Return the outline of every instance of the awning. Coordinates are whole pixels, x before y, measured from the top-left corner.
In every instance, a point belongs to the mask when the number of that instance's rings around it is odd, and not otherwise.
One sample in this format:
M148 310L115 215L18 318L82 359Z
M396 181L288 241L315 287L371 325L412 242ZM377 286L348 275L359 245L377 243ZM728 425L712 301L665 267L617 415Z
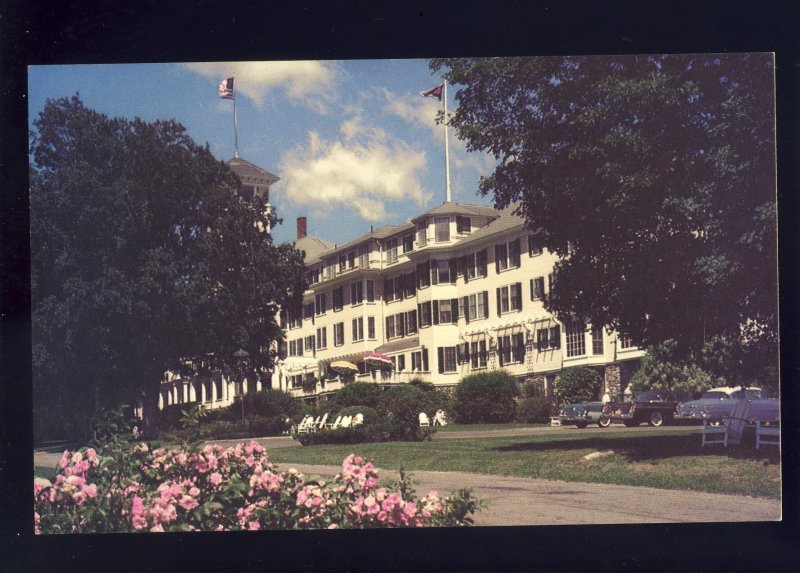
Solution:
M408 350L419 346L419 336L411 337L389 342L380 346L375 349L375 353L386 354Z
M374 352L369 354L364 357L364 362L368 364L382 368L392 368L394 365L389 356L375 352Z

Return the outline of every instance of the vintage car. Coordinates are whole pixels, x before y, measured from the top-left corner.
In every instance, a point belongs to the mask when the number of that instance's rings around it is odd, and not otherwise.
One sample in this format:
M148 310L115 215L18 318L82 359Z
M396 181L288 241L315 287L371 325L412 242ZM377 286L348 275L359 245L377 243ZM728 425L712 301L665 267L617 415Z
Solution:
M585 428L591 423L596 423L601 427L608 427L612 421L603 414L603 402L584 402L572 404L566 404L561 407L558 418L562 425L574 425L580 428Z
M689 421L694 420L700 422L704 419L716 421L730 414L737 400L743 399L750 400L759 400L767 397L762 389L757 387L740 387L720 387L711 389L705 392L699 399L680 403L677 407L675 417L679 420Z
M604 408L604 415L615 422L621 422L628 426L637 426L644 422L651 426L656 427L671 423L674 417L676 407L679 402L691 400L693 396L691 392L671 390L650 390L641 393L629 401L624 397L607 403Z

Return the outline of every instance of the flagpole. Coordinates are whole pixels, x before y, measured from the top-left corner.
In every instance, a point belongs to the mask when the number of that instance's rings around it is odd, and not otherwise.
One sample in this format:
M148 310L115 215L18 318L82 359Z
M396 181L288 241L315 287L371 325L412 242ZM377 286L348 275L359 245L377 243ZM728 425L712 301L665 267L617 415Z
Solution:
M234 74L233 90L233 120L235 140L235 150L234 157L237 158L239 157L238 152L238 133L237 129L236 106L236 87L235 76Z
M449 165L449 148L447 124L448 123L447 104L447 84L445 79L443 83L444 87L443 91L444 111L444 120L445 146L446 188L446 202L451 202L450 174Z

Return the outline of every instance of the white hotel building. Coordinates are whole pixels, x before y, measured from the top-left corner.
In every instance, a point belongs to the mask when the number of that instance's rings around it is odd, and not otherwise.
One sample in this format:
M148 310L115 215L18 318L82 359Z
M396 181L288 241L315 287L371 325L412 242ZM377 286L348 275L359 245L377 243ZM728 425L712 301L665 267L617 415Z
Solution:
M462 377L475 372L503 368L521 380L534 380L549 394L558 371L569 366L595 367L604 378L604 389L612 393L623 391L644 353L621 335L575 320L562 324L543 308L542 297L552 287L554 262L558 260L525 229L524 221L509 210L499 211L486 206L445 203L401 225L380 228L340 246L306 234L306 218L298 218L296 248L303 251L309 279L301 311L281 314L287 342L273 374L272 387L286 390L298 398L314 399L340 389L343 381L329 366L335 361L349 361L360 368L354 379L386 385L407 382L417 377L444 389L454 387ZM373 351L391 357L393 369L375 369L362 359Z
M286 340L271 376L270 387L287 391L297 398L315 401L341 388L345 380L329 367L332 362L348 361L360 369L352 378L385 386L420 378L448 391L469 373L504 368L520 380L533 380L550 394L556 375L567 366L594 367L604 378L604 389L613 395L625 389L643 354L628 338L577 320L562 324L543 308L542 297L552 286L555 257L525 229L524 221L510 212L479 205L445 203L401 225L382 227L340 246L306 234L306 217L298 218L295 247L303 252L309 281L300 311L281 313ZM246 381L242 386L218 372L206 371L201 364L191 364L193 375L166 372L161 388L158 407L197 402L210 409L229 406L238 394L261 390L261 381ZM255 195L265 198L269 209L269 189L280 178L238 157L228 162L243 182L238 194L246 201ZM374 351L391 357L393 369L377 369L364 362L364 357Z

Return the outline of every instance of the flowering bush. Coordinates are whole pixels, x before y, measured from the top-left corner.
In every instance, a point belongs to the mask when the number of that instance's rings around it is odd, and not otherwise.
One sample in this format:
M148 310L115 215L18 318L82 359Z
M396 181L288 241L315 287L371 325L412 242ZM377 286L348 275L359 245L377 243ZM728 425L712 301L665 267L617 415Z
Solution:
M407 483L400 482L398 491L378 486L378 474L371 462L352 454L344 460L341 472L330 481L309 479L293 468L281 473L268 459L265 450L255 441L226 448L218 445L207 445L196 451L160 448L151 451L146 443L124 448L114 443L104 445L99 452L92 448L76 452L64 451L54 483L37 477L34 481L34 516L36 533L74 533L253 530L265 529L459 526L472 524L471 516L480 506L465 489L441 500L435 491L418 500Z

